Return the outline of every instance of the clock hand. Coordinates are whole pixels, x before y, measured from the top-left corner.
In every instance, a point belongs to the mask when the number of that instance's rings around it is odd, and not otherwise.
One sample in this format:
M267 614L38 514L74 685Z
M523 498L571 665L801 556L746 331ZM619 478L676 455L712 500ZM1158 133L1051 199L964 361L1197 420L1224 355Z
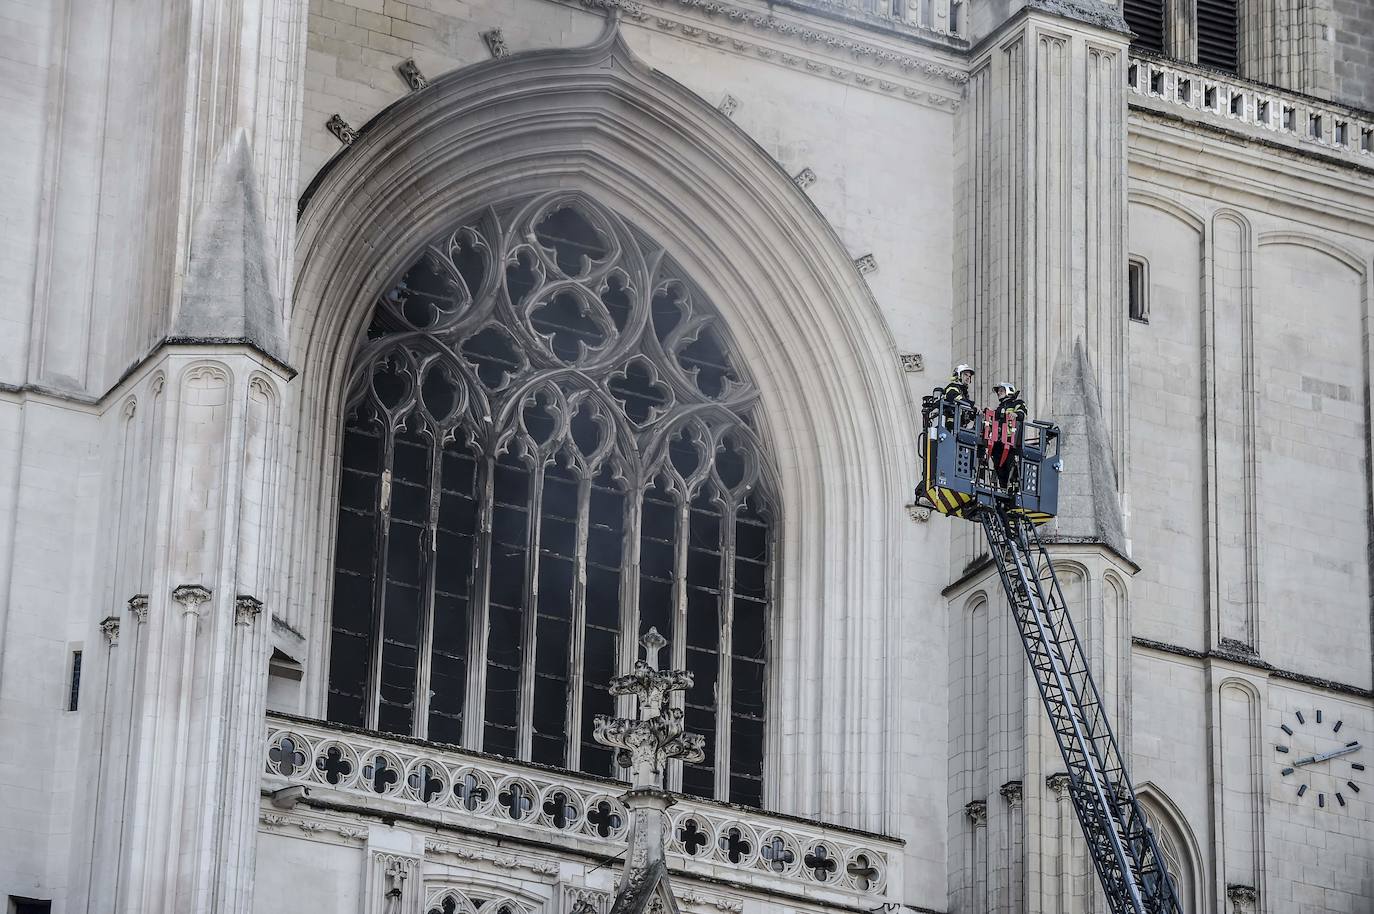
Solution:
M1323 754L1316 754L1297 760L1293 763L1293 767L1302 767L1306 765L1327 760L1357 751L1362 747L1357 740L1353 743Z
M1356 741L1342 747L1323 754L1318 757L1319 761L1327 760L1358 751L1361 747L1360 742Z

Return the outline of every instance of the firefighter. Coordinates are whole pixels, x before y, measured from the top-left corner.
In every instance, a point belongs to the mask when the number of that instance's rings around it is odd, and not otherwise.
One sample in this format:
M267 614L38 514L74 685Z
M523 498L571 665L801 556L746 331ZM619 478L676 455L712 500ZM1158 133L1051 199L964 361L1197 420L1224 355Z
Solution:
M942 397L946 428L952 430L956 405L960 403L966 404L967 408L964 414L962 423L964 427L972 426L974 419L974 410L969 388L975 376L973 368L967 364L959 364L954 371L943 389Z
M1008 382L1000 382L992 388L999 401L992 413L999 434L990 451L999 486L1004 489L1010 488L1017 463L1016 457L1022 437L1024 424L1027 416L1027 408L1015 385ZM1014 425L1014 434L1008 430L1008 425Z
M960 364L955 369L951 377L943 389L943 399L948 403L960 401L971 401L969 386L973 381L975 373L972 367L967 364Z

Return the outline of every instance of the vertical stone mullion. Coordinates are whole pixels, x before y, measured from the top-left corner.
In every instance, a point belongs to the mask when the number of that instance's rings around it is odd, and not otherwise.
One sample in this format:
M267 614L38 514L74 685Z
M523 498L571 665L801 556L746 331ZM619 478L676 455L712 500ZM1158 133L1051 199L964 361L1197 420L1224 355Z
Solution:
M467 685L464 714L464 742L467 747L478 750L482 747L485 712L485 681L490 599L489 593L495 458L493 453L478 454L476 474L477 518L473 551L473 566L469 600L468 655Z
M673 580L673 630L670 643L671 669L686 669L687 627L687 562L690 531L691 493L684 488L679 505L678 522L676 535ZM683 780L683 763L677 759L671 759L668 764L666 786L670 791L681 792ZM685 691L673 692L670 698L672 706L685 711Z
M375 558L372 601L373 608L370 647L367 701L364 720L365 727L374 729L378 726L380 699L381 669L383 656L385 605L393 462L395 447L395 429L384 422L385 434L381 436L383 452L379 480Z
M642 523L642 510L647 480L640 480L628 487L626 491L622 546L622 571L620 577L620 604L621 637L618 646L618 669L630 670L637 656L640 621L639 603L640 591L640 566ZM635 712L633 696L625 695L616 698L616 714L622 717L631 717Z
M528 503L527 544L521 642L522 646L520 688L517 733L518 757L524 760L531 759L532 747L537 638L539 551L541 539L543 487L546 462L536 451L530 462L530 493Z
M442 493L443 435L436 429L430 455L429 514L420 550L419 634L417 640L413 733L418 738L427 738L432 670L432 644L435 621L435 579L437 559L437 531Z
M719 619L716 740L715 763L715 792L717 800L728 800L730 796L730 732L732 701L733 606L735 567L734 556L736 544L736 514L738 509L735 505L722 512L720 549L721 555L721 601Z
M580 757L584 678L588 538L592 475L589 470L579 481L574 566L575 571L568 652L568 676L565 763L570 770L580 769Z

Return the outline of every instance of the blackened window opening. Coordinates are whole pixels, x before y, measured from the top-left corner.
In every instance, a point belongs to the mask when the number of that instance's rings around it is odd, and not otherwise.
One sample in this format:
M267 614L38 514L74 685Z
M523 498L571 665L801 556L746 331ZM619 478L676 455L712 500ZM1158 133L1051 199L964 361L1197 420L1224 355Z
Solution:
M1123 14L1128 26L1135 35L1132 43L1134 47L1162 54L1165 50L1165 0L1124 0Z
M1134 321L1148 323L1149 314L1147 268L1143 261L1133 259L1128 262L1128 300L1129 318Z
M775 517L766 458L756 428L757 391L732 352L728 331L694 285L642 234L583 196L558 193L486 211L430 243L378 303L354 363L341 442L327 713L330 720L598 774L623 775L610 751L592 738L595 716L629 712L608 686L635 661L638 637L653 626L670 640L671 663L694 673L695 685L679 698L688 729L707 738L707 757L698 765L670 764L669 788L755 806L763 805Z
M1198 63L1233 73L1238 70L1238 0L1196 0L1197 21Z
M71 672L66 707L66 711L77 711L79 707L80 686L82 666L82 651L72 651Z

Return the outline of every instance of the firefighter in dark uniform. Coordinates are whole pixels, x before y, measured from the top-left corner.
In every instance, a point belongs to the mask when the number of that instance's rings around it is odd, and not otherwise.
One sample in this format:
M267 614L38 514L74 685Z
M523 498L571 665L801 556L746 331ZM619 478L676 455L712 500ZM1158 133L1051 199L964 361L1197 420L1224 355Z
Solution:
M965 412L965 425L971 424L973 416L972 403L969 387L975 376L973 368L967 364L959 364L944 387L942 396L947 429L952 429L956 403L963 402L968 404L970 408Z
M935 395L926 398L924 402L929 410L938 407L939 412L934 415L942 415L944 427L948 430L953 430L956 404L961 402L968 405L964 415L964 425L971 426L974 420L974 413L969 388L975 376L974 370L968 364L959 364L955 369L943 388L937 388L938 399ZM926 493L926 484L923 479L915 489L915 499L918 504Z
M1017 463L1016 459L1027 415L1027 408L1016 387L1008 382L1000 382L992 388L999 401L992 413L999 429L1006 429L1009 423L1015 426L1014 438L1007 438L1005 431L994 444L990 455L993 461L999 485L1005 489L1011 484Z

